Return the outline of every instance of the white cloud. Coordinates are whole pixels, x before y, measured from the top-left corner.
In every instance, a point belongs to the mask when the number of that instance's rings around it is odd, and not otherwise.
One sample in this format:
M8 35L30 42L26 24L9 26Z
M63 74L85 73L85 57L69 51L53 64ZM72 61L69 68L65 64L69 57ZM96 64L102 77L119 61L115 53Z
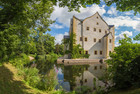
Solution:
M54 6L54 10L55 9L51 16L51 19L54 20L58 21L58 22L63 24L65 26L69 27L70 20L72 17L74 15L79 18L82 19L83 19L90 16L94 14L98 11L101 16L105 13L106 13L106 10L104 8L105 6L104 5L101 7L100 7L97 5L93 4L91 7L87 7L85 8L81 7L80 9L80 13L75 11L68 12L68 8L66 7L63 8L58 6Z
M67 32L65 32L64 35L69 35L69 33Z
M140 22L138 25L137 23L136 30L139 31L140 31Z
M62 34L57 34L55 37L56 41L55 39L55 43L57 43L61 44L61 40L62 40L64 35Z
M117 11L118 12L115 7L112 6L108 11L107 13L113 15L117 15Z
M55 41L56 45L58 42L60 45L64 36L65 35L69 35L68 32L63 33L65 34L56 34L55 37L56 40Z
M115 47L116 47L120 45L119 42L115 42Z
M115 40L119 40L124 38L124 35L125 33L127 37L129 37L133 35L132 32L126 31L125 31L120 34L116 36L115 35Z
M50 26L50 27L59 29L64 28L64 27L65 26L61 25L55 23Z
M125 15L134 15L134 13L132 12L125 12Z
M101 6L101 7L95 4L92 5L92 6L84 8L82 6L80 9L80 13L75 11L68 12L68 8L66 7L62 8L64 7L60 7L57 5L58 6L54 6L54 11L51 16L52 21L53 20L56 20L57 22L63 24L61 25L56 24L55 23L54 28L58 28L59 29L64 27L65 26L69 27L70 23L70 20L73 16L74 15L80 19L83 19L92 15L96 13L96 12L100 12L98 13L104 18L107 23L111 25L115 25L115 28L118 28L120 26L132 27L134 29L139 30L139 25L138 25L140 21L140 18L136 16L132 17L128 16L134 13L132 11L126 12L121 12L127 16L117 16L116 15L118 15L118 12L114 6L110 7L110 8L107 12L107 13L115 16L116 17L110 17L104 16L102 15L106 13L105 6L106 5Z
M116 17L103 17L108 24L116 25L115 26L115 28L119 28L117 27L122 26L133 27L131 28L136 29L136 27L140 21L140 19L137 18L139 17L132 18L128 16L118 16Z

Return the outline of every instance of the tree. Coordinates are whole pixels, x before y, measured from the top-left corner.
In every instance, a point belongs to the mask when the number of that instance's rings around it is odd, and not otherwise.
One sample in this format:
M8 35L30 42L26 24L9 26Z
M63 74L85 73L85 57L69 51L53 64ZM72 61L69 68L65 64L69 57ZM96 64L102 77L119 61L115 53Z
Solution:
M136 13L134 14L140 13L140 1L138 0L103 0L107 3L106 4L110 6L111 4L116 3L116 7L118 7L116 9L120 11L124 11L122 12L127 11L131 11L132 10Z
M45 52L47 53L54 52L55 46L55 37L54 37L49 34L47 34L43 35L44 38L43 39Z
M6 60L15 55L22 54L20 53L26 52L25 49L25 47L29 47L29 38L31 33L35 28L41 32L44 33L48 30L49 32L49 25L54 22L49 19L51 14L53 10L53 5L51 1L45 0L7 0L1 0L0 3L0 8L1 6L0 13L0 39L1 43L0 44L0 60ZM28 48L27 50L29 50Z
M70 11L74 10L79 11L79 9L81 6L86 7L86 5L90 5L95 3L98 4L100 3L100 0L0 0L0 43L1 41L0 48L0 60L6 60L15 55L17 55L26 52L24 47L28 47L30 43L28 43L28 38L33 30L36 30L40 32L45 33L46 31L50 31L49 27L54 21L53 22L50 18L50 16L53 11L53 5L55 5L59 4L60 7L63 7L68 6L69 10ZM127 11L134 10L136 14L138 11L140 14L140 4L139 0L115 0L105 0L107 4L107 5L111 5L112 3L116 3L117 9L121 11Z
M114 52L110 54L111 59L107 60L107 62L109 66L109 68L108 69L111 75L112 79L115 84L115 87L119 89L129 88L130 87L134 86L134 81L132 81L132 79L136 79L138 78L134 78L137 77L135 73L135 76L136 77L132 77L132 72L135 72L131 70L138 65L136 65L136 64L132 62L136 57L140 56L140 44L133 44L130 38L128 38L125 34L125 38L119 41L119 42L121 45L117 47L115 47Z
M59 54L64 55L64 44L62 43L63 44L58 44L58 42L55 46L55 53Z
M138 41L139 39L140 41L140 33L133 38L133 39Z

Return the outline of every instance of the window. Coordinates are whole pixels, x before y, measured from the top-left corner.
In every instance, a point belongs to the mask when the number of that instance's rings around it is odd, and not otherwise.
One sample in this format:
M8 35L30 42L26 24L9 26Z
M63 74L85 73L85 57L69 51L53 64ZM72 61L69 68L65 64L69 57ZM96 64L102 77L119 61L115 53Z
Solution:
M85 37L85 41L87 41L87 37Z
M98 21L96 24L99 25Z
M89 30L89 27L87 27L87 30Z
M88 54L88 51L86 51L86 54Z
M105 34L107 34L107 31L105 31Z
M94 38L94 42L96 42L96 38Z
M101 39L99 39L99 43L101 43Z
M100 65L100 69L102 69L102 65Z
M97 51L94 51L94 54L97 55Z
M80 41L82 41L82 37L80 37Z
M99 29L99 33L101 33L101 29Z
M79 51L79 54L81 54L81 51Z
M94 70L97 70L97 66L96 67L95 65Z
M85 79L85 82L87 82L87 79Z
M96 31L96 28L94 28L94 31Z
M100 55L102 55L102 51L100 51Z
M111 39L109 41L111 44Z
M96 18L98 19L98 15Z

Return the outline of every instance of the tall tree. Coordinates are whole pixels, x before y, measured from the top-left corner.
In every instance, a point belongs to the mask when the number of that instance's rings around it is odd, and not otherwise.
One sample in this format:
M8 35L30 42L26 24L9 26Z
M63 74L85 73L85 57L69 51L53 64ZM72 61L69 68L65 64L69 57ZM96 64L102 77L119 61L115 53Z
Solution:
M19 54L22 52L26 52L24 50L27 45L28 45L28 37L30 37L30 35L31 31L35 29L35 28L41 32L44 33L48 30L50 30L49 27L50 24L54 22L50 20L50 16L53 10L53 5L51 1L45 0L7 0L1 0L0 3L0 8L1 6L0 13L0 42L1 40L0 47L0 60L5 60L14 55ZM24 46L25 44L26 46Z
M45 52L47 53L54 52L55 46L55 37L54 37L49 34L47 34L43 36L44 38L44 42L43 40Z

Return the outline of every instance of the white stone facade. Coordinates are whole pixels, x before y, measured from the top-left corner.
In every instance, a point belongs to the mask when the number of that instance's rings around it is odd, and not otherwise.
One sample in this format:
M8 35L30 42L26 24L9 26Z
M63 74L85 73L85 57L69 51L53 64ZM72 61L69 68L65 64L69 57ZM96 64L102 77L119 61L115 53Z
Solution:
M74 16L73 17L71 20L70 28L70 32L69 33L73 32L74 33L76 34L76 44L80 44L83 48L84 50L88 52L89 55L90 53L89 59L102 59L109 58L109 52L112 52L114 49L114 44L115 38L114 40L115 29L114 25L108 25L102 18L99 14L98 12L93 15L83 20L79 19ZM81 37L81 41L80 39Z

